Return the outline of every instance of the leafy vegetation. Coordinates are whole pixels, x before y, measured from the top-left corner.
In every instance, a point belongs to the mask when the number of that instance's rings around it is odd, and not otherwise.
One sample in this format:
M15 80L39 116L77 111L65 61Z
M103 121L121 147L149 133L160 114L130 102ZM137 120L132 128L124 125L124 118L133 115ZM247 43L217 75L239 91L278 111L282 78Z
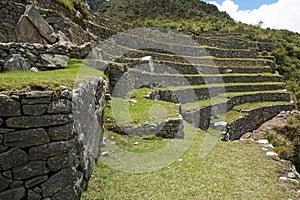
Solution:
M25 71L19 72L21 71L9 71L1 74L0 79L0 93L5 94L9 94L12 92L24 92L34 90L60 90L63 88L60 86L64 86L70 89L73 89L75 83L77 78L82 78L90 76L95 76L104 77L104 73L100 71L90 67L86 61L82 60L74 59L70 59L68 64L66 68L64 69L49 71L41 71L37 72Z
M285 159L290 160L295 164L298 171L300 170L300 113L297 113L293 115L295 116L290 116L288 119L288 124L283 130L279 130L278 129L276 133L268 133L266 134L266 138L273 144L276 150L279 154L281 158Z

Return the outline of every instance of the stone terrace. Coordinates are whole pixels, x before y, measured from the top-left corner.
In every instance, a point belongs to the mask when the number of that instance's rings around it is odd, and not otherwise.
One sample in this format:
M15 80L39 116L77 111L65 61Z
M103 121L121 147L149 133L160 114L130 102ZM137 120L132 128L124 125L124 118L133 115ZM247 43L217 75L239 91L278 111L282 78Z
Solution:
M239 139L243 133L251 131L264 122L274 117L282 111L294 109L290 95L285 88L282 77L275 70L274 58L268 55L263 57L261 51L272 48L263 48L256 43L240 36L233 37L201 36L194 37L192 41L188 36L183 36L170 33L164 33L156 30L146 31L142 30L123 34L103 43L100 52L103 60L110 60L114 62L97 61L99 66L108 66L106 73L110 80L110 88L113 96L122 97L126 96L129 91L144 87L151 88L149 93L145 94L145 98L172 102L179 105L179 112L185 120L204 130L211 128L217 129L223 132L225 141ZM247 109L240 109L246 106Z

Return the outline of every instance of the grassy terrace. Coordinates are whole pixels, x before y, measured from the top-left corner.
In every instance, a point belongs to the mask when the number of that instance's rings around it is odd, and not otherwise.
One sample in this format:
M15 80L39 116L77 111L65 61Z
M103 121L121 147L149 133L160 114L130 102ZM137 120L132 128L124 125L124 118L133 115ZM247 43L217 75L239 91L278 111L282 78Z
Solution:
M282 82L255 82L251 83L229 83L211 84L194 85L190 86L181 86L163 87L157 87L153 89L158 90L164 91L167 90L173 90L188 89L193 88L191 89L205 88L220 87L233 86L258 85L284 85L284 83Z
M132 49L125 47L119 47L127 50L127 52L133 52L152 55L154 57L159 57L159 58L163 57L167 58L168 57L175 59L175 58L182 59L190 60L193 59L201 59L220 60L255 60L270 61L270 60L262 58L223 58L206 55L204 56L194 56L180 55L174 54L162 53L150 51L140 50ZM103 52L105 55L116 58L120 58L122 56L117 55L114 55L109 52ZM126 59L130 60L134 60L138 59L138 58L130 56L127 56ZM116 47L114 47L114 51ZM107 48L109 48L108 46ZM123 56L125 55L121 55ZM155 61L155 58L154 59Z
M253 50L251 49L239 49L229 48L231 49L224 48L212 47L214 46L200 45L199 43L199 46L193 45L189 45L173 43L162 41L155 41L151 39L144 37L142 37L138 35L133 35L131 34L129 35L125 33L121 33L121 35L126 35L124 36L133 37L137 39L135 40L139 40L139 38L143 39L141 40L149 41L151 43L157 43L161 44L177 46L182 47L187 47L203 49L208 49L225 50L223 51L230 50L234 50L246 52L250 52ZM145 52L145 51L134 49L127 47L123 47L125 46L118 45L118 47L126 49L130 51L141 52ZM197 43L196 40L195 43ZM182 37L181 35L180 37Z
M37 72L25 71L11 71L3 73L0 73L0 94L9 94L12 92L23 92L35 90L52 90L56 91L62 89L61 86L64 86L70 89L73 89L75 81L78 76L93 76L104 77L103 72L99 71L88 66L88 65L85 61L81 60L74 59L70 59L70 60L66 69L55 70L51 71L41 71Z
M222 94L220 94L217 96L207 100L201 100L194 102L184 104L183 103L182 108L184 112L188 107L191 110L195 110L199 108L205 107L211 105L224 102L227 100L228 100L233 97L246 95L250 95L264 93L283 93L283 91L281 90L272 90L268 91L262 91L244 92L230 92Z
M191 140L191 145L187 147L187 151L180 157L182 161L176 160L172 163L157 171L135 174L118 171L105 165L104 162L98 162L96 169L89 183L88 191L84 192L81 199L85 200L104 199L111 199L138 200L142 199L161 200L168 200L172 199L183 200L191 199L198 200L220 199L224 200L237 199L249 200L256 199L276 199L280 200L293 199L298 199L298 188L297 184L279 180L278 176L278 172L284 168L284 164L266 157L265 152L261 150L261 145L250 141L238 142L222 142L218 140L210 153L204 158L199 157L200 150L205 149L205 138L206 132L202 131L196 131L190 126L185 125L186 140ZM120 136L116 134L110 133L106 136L110 141L114 141L119 148L138 154L158 150L169 144L171 140L152 138L147 140L132 136ZM138 141L138 145L133 144Z
M143 88L134 91L131 95L136 102L130 102L129 99L117 98L113 98L111 102L109 102L106 108L106 117L113 119L120 125L136 125L148 123L158 123L165 120L169 118L174 118L179 117L178 112L178 108L175 104L163 101L155 101L144 98L145 93L146 95L151 89Z
M230 122L238 118L247 114L247 112L239 112L239 110L246 111L257 108L270 106L281 105L287 105L291 103L289 102L257 102L253 103L249 103L238 105L233 108L233 110L229 111L225 114L221 116L218 120L227 121L225 122Z

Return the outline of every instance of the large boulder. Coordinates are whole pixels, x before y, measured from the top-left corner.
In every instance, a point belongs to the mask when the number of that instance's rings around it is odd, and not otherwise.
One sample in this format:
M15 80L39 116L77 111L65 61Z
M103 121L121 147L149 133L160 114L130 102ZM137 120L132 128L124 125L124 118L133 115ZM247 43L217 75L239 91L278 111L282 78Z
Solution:
M67 65L69 60L69 57L64 55L54 54L41 54L40 56L42 60L44 66L48 69L57 69L66 68Z
M9 60L8 59L4 65L3 70L3 71L16 70L29 70L31 68L31 64L30 64L29 60L23 57L19 54L13 54L11 58Z
M39 11L33 6L35 5L27 5L24 13L21 17L15 29L15 30L17 37L17 41L20 42L28 42L32 43L36 42L41 43L46 43L44 42L40 42L44 39L50 44L54 44L57 40L58 37L54 30L48 23L39 13Z
M28 18L24 16L21 16L17 25L15 28L16 38L18 42L22 42L39 43L46 43L44 39L40 34L38 31Z

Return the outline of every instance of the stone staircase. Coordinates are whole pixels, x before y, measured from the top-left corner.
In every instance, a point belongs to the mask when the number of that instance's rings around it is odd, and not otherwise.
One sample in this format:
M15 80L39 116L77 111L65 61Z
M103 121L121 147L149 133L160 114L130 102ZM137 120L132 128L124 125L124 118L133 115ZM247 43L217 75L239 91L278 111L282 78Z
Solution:
M262 48L256 43L240 36L219 37L214 35L208 36L194 36L192 42L188 36L180 36L176 38L169 33L165 35L158 31L144 32L125 33L120 37L115 38L102 44L102 60L98 61L98 66L107 65L106 73L109 78L113 96L123 97L131 91L136 89L145 87L150 88L144 98L169 102L179 105L179 114L188 122L193 124L198 128L205 130L212 128L217 129L223 132L225 140L237 140L245 133L255 129L264 122L274 117L282 111L290 110L294 108L290 95L285 88L282 76L278 75L275 70L274 58L265 51L261 52ZM115 87L119 80L124 87ZM148 56L148 60L140 59Z

